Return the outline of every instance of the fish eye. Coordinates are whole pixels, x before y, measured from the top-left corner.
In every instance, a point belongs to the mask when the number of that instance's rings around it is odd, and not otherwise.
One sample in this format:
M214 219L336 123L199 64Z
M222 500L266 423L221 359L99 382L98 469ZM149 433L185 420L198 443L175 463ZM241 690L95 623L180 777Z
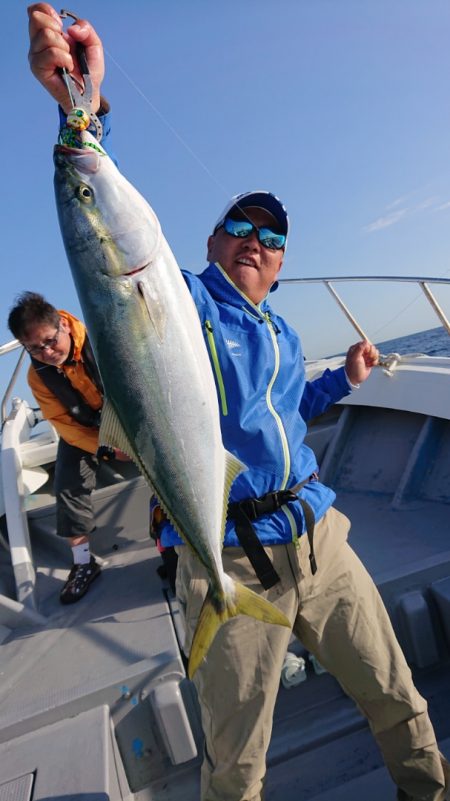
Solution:
M80 200L86 203L92 202L93 198L93 192L90 187L82 183L78 188L77 192Z

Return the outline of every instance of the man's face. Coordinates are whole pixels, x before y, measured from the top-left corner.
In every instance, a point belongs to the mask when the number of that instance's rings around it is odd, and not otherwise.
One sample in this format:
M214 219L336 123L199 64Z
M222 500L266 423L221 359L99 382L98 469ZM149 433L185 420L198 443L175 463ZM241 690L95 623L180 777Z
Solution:
M60 318L58 326L53 325L37 323L29 328L27 332L27 336L22 339L22 343L35 359L43 363L53 366L59 366L65 362L71 350L71 339L67 322ZM39 346L49 345L45 348Z
M208 260L212 262L218 262L233 282L255 305L262 301L277 278L284 256L284 250L274 250L267 248L259 242L257 232L253 231L247 238L237 238L225 232L223 228L219 228L215 234L210 236L208 240ZM277 230L275 221L272 215L263 209L250 207L245 209L245 218L258 227L267 227Z

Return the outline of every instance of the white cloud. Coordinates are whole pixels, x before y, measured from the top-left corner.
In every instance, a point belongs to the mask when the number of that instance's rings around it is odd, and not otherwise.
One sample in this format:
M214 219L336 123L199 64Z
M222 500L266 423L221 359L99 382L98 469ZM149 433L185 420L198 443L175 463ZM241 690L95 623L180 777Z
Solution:
M419 211L424 210L431 207L432 205L436 204L439 200L440 199L436 196L432 196L428 198L427 198L416 206L415 211Z
M395 224L401 220L407 212L409 210L405 208L391 213L387 215L380 217L373 222L365 226L363 230L367 233L378 231Z
M407 195L403 195L392 202L386 206L386 211L389 211L394 208L404 203L406 200L408 196Z
M412 195L424 194L428 187L421 187L423 188L397 198L385 206L384 214L362 228L365 233L373 233L379 231L396 224L407 216L410 217L428 210L437 211L445 211L450 209L450 201L442 202L438 195L428 196L414 205ZM405 204L409 201L409 205Z

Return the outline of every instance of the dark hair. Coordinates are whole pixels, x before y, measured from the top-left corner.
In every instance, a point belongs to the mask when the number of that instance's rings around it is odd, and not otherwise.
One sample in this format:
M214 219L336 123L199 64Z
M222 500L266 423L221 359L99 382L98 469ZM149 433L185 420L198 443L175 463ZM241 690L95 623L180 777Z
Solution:
M21 340L26 337L29 329L36 324L46 324L57 327L60 317L56 308L46 301L42 295L29 291L25 291L18 297L14 306L11 310L8 317L8 327L17 340Z

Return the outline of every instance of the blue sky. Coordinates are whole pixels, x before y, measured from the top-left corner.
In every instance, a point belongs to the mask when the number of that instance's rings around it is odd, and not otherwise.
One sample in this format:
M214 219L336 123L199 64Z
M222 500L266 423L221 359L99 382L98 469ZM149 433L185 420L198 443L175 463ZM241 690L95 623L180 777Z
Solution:
M114 147L122 171L154 207L180 266L199 272L205 264L206 240L213 223L231 195L252 188L268 188L285 201L291 219L291 233L283 270L284 277L359 274L450 276L450 51L448 44L450 5L447 0L233 0L219 3L212 0L78 0L71 10L92 20L107 49L104 93L112 104ZM57 222L53 193L52 149L57 137L57 107L29 72L26 3L8 0L2 5L3 44L0 53L4 92L2 136L2 290L0 298L1 342L12 339L5 320L16 295L26 289L41 291L54 305L80 313ZM418 291L405 285L392 292L364 283L357 291L337 286L352 310L359 313L368 336L377 341L438 325ZM345 349L356 337L347 323L340 323L325 289L288 286L273 295L273 304L300 332L308 358ZM1 359L0 378L2 389L16 357ZM450 316L450 289L436 291L442 306Z

